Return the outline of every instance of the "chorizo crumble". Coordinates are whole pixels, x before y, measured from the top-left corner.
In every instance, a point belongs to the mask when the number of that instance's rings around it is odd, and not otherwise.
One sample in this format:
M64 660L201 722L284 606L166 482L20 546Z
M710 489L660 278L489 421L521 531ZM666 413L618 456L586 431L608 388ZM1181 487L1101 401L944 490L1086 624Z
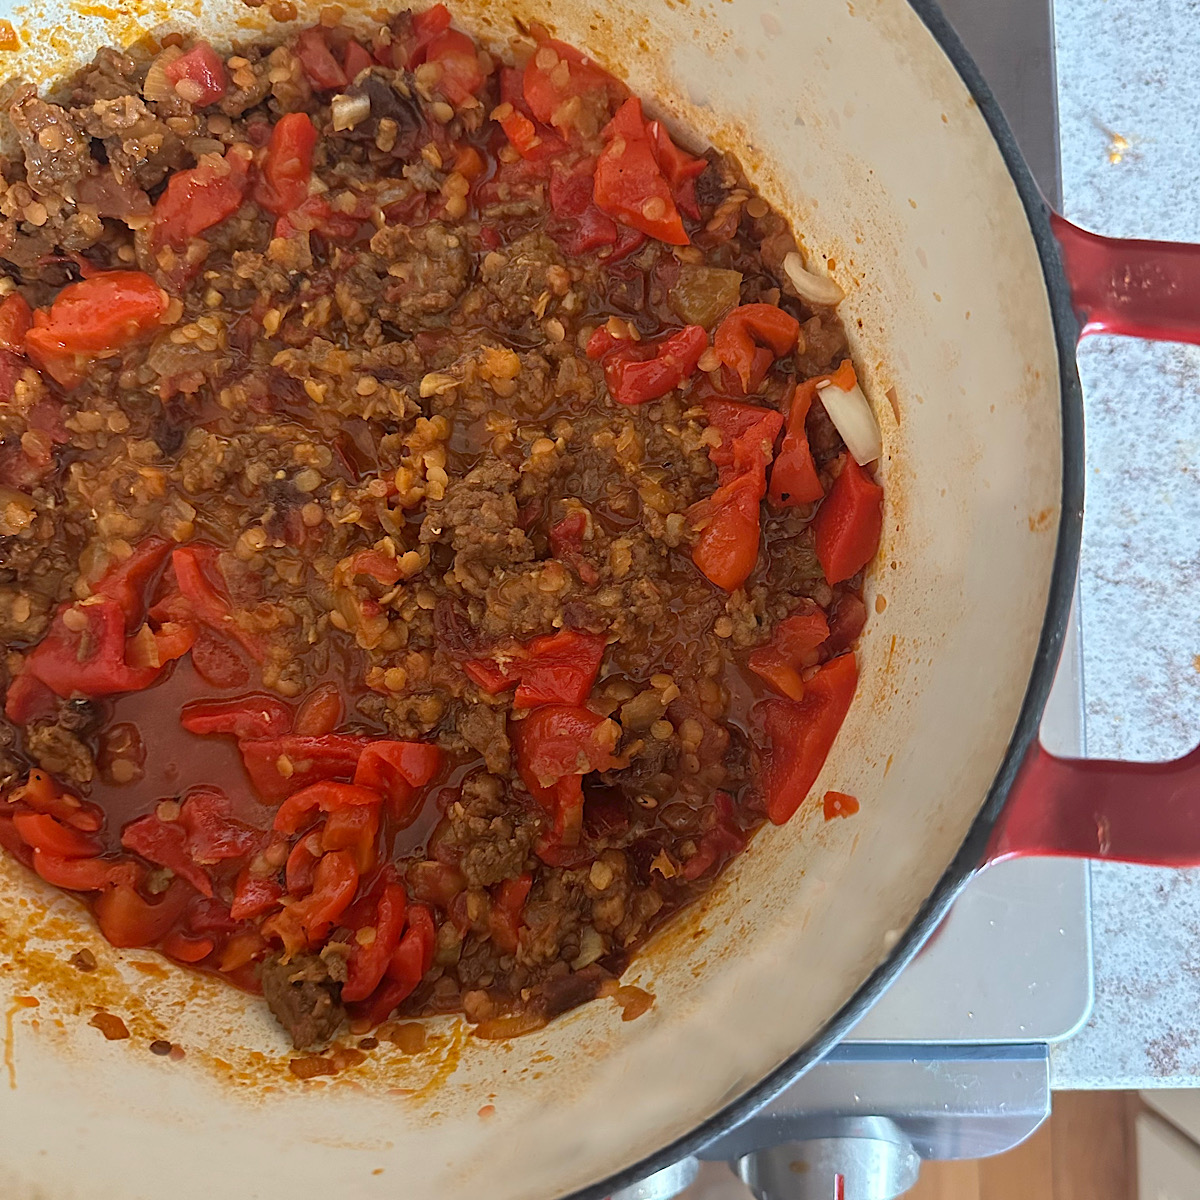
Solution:
M863 454L847 452L830 398L861 399L835 308L814 303L789 225L751 190L733 158L685 151L614 77L540 28L514 40L507 59L478 48L439 6L352 32L333 8L310 30L221 55L205 40L172 34L138 56L107 49L48 100L21 86L7 108L24 160L0 163L0 688L0 843L49 883L84 894L115 947L150 947L262 994L299 1049L328 1043L348 1017L360 1033L389 1018L461 1011L483 1037L518 1034L617 987L632 952L661 922L706 889L764 819L783 823L807 797L855 691L862 576L879 543L882 493Z

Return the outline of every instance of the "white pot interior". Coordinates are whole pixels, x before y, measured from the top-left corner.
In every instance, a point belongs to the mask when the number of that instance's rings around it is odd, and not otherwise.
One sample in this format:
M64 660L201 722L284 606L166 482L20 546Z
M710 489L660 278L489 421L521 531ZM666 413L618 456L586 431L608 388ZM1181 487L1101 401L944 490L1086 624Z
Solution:
M459 22L489 42L505 41L514 15L551 24L557 35L596 54L682 130L736 151L766 196L791 216L807 252L833 260L857 363L885 433L886 532L867 597L871 617L860 647L861 690L816 791L834 787L861 798L858 816L826 824L812 802L785 828L764 830L708 901L668 927L625 977L656 995L651 1012L628 1024L612 1002L593 1003L514 1043L482 1043L451 1019L436 1025L427 1054L407 1058L388 1045L336 1080L301 1083L290 1075L285 1038L259 1005L221 984L106 945L77 906L5 858L0 866L0 999L9 1015L7 1079L0 1073L0 1194L7 1200L124 1200L276 1197L552 1197L595 1182L679 1137L757 1081L821 1028L879 963L948 865L986 794L1016 720L1042 626L1053 560L1060 493L1059 378L1048 300L1026 215L983 118L943 53L904 0L742 0L677 5L619 0L603 9L570 0L492 5L477 0L457 6ZM270 18L233 0L133 4L118 10L44 1L7 11L27 48L0 56L0 69L46 82L105 43L127 44L159 27L201 29L215 40L253 36ZM124 1018L132 1037L110 1044L87 1022L100 1006ZM179 1063L148 1053L155 1037L183 1045ZM66 960L86 945L101 968L81 975Z

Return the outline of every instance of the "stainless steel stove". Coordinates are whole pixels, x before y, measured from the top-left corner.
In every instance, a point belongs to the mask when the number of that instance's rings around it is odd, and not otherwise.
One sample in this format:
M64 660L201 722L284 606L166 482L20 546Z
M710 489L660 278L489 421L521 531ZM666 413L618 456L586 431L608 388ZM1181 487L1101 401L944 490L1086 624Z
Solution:
M612 1200L746 1200L751 1193L760 1200L891 1200L915 1184L922 1159L977 1158L1005 1151L1032 1133L1050 1112L1049 1045L1077 1030L1091 1010L1092 984L1087 864L1070 860L1018 860L990 868L971 881L937 935L840 1047L753 1117L720 1136L698 1154L616 1195ZM1052 0L940 0L943 10L959 32L1000 102L1046 198L1057 204L1060 188ZM1083 755L1082 684L1077 625L1072 625L1041 733L1047 748L1062 755Z

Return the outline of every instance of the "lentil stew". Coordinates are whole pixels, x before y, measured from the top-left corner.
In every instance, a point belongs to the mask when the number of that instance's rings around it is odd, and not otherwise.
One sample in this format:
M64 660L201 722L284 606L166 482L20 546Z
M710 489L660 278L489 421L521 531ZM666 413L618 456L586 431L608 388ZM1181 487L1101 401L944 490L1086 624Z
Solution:
M317 27L221 55L203 39L173 35L136 56L105 49L51 101L18 87L7 108L24 160L1 163L0 302L0 843L51 884L85 895L114 946L149 947L262 995L299 1048L327 1043L348 1019L362 1030L390 1017L461 1011L482 1037L511 1037L616 988L623 969L650 931L707 889L763 822L785 823L807 799L856 691L863 576L880 541L879 433L853 373L830 279L805 271L788 223L752 190L733 157L687 151L612 75L541 28L523 31L505 56L480 49L440 5L361 30L327 9Z

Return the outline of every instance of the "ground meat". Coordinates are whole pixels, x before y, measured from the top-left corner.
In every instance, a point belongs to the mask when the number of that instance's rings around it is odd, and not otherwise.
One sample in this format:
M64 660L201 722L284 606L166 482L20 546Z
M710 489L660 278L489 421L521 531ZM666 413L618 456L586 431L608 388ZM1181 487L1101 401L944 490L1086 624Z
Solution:
M415 229L403 225L385 226L371 238L371 251L380 259L381 272L388 280L384 293L385 304L378 309L380 318L405 328L424 317L443 312L451 306L466 286L471 268L470 255L464 238L437 220Z
M341 989L346 977L345 957L328 949L320 955L310 954L296 955L287 963L277 956L267 958L261 966L261 984L264 997L272 1013L289 1034L296 1049L316 1048L328 1043L335 1035L345 1019L345 1011L340 1002Z
M0 351L0 805L74 819L147 900L167 887L187 901L173 929L206 969L265 998L299 1048L328 1042L351 1011L546 1017L616 990L616 977L654 928L706 890L764 818L767 757L788 751L766 737L760 701L794 704L795 680L755 654L796 615L827 621L830 635L792 670L841 670L866 617L861 572L830 584L815 551L820 505L724 504L767 483L771 444L740 444L739 422L786 406L793 383L833 369L847 353L836 312L807 308L783 277L796 234L751 188L735 159L712 152L694 168L696 210L679 185L686 244L666 245L641 229L661 202L616 220L598 210L587 176L624 87L614 80L558 107L549 156L522 157L495 113L519 63L486 71L470 97L444 64L406 60L420 40L410 14L342 29L333 6L318 26L235 47L224 58L225 93L203 104L194 86L164 86L164 68L195 40L173 34L157 52L104 50L49 102L17 86L9 115L24 161L0 161L0 325L53 327L63 287L94 300L56 332ZM714 333L733 302L773 305L798 324L795 350L756 353L751 395ZM718 586L702 555L710 532L735 515L740 546L759 545L742 586ZM823 492L847 469L843 441L817 400L805 427ZM376 990L343 1003L343 986L382 936L391 966ZM372 58L344 87L310 75L323 40L335 64L354 54L352 35ZM658 355L696 303L695 363ZM4 842L26 858L53 825L11 822Z
M95 761L91 751L77 735L60 724L33 725L27 732L25 742L28 751L41 767L55 775L77 784L88 784L95 776Z
M41 100L30 90L16 98L9 108L9 116L15 128L25 157L26 179L29 187L38 195L72 197L78 184L96 169L91 154L90 142L85 132L65 109Z

